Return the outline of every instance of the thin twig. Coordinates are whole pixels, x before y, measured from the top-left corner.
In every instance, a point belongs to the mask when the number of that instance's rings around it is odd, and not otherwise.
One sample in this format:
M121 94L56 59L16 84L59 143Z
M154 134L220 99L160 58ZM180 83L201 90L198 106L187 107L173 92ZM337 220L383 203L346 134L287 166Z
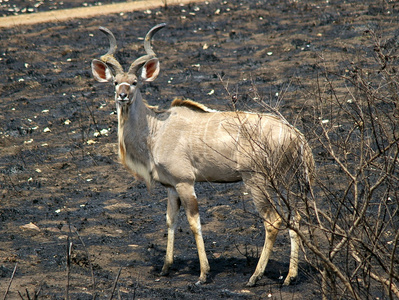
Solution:
M84 99L83 97L85 105L87 109L89 112L91 118L96 129L96 130L101 137L101 132L99 128L98 124L93 113L93 112L89 106L86 100L85 101L85 97Z
M95 281L93 265L92 265L89 253L85 244L83 240L76 229L75 228L75 232L82 244L88 260L89 265L91 272L92 281L93 289L93 299L97 298L96 297L95 286Z
M120 267L117 275L114 282L111 294L109 300L112 300L113 299L113 295L116 288L117 283L119 279L120 274L122 269L122 267Z
M25 300L21 293L20 292L19 290L18 293L19 297L23 300Z
M70 273L71 256L72 246L72 242L70 242L70 239L68 235L67 242L67 257L66 261L67 267L67 275L66 292L66 300L69 300L69 291Z
M4 300L6 299L8 293L14 277L16 272L17 266L18 263L16 263L11 277L5 293L3 299Z

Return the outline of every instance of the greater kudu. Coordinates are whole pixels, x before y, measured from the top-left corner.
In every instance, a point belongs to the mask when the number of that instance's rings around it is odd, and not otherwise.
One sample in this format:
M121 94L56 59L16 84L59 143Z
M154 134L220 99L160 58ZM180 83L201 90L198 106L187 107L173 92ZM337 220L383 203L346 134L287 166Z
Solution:
M303 179L308 188L315 168L311 150L303 136L299 131L280 118L269 114L260 114L235 111L228 112L214 111L196 102L188 100L175 100L168 110L161 112L150 106L143 100L139 90L140 84L155 80L160 71L159 62L150 44L152 36L166 24L161 24L152 28L147 34L144 41L144 47L147 54L135 60L126 73L114 56L117 47L115 37L108 29L100 27L109 39L110 46L109 51L98 60L92 60L92 72L97 81L114 83L118 122L119 156L122 163L136 176L142 179L150 186L156 181L168 188L167 222L168 234L166 255L162 271L163 276L167 274L173 261L174 238L177 224L177 217L180 206L184 206L190 227L195 237L200 263L200 272L199 283L205 283L210 268L205 251L197 200L194 188L194 182L234 182L243 181L250 191L257 209L263 220L266 234L264 246L255 271L247 285L252 287L264 272L276 237L283 220L290 230L291 244L291 254L289 272L283 284L288 284L297 276L299 239L296 232L299 220L299 214L291 209L298 207L295 201L287 202L291 194L291 186L298 186ZM270 190L279 189L289 191L284 193L276 193L274 199L269 196ZM287 207L282 213L281 205Z

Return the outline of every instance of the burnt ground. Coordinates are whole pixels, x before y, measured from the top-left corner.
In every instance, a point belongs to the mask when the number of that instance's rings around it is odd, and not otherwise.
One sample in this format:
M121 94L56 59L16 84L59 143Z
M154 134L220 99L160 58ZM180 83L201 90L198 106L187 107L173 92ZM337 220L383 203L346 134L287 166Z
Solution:
M280 110L287 119L303 130L303 123L312 113L316 99L305 96L318 75L320 61L339 72L344 72L356 55L372 56L372 44L365 33L371 27L377 30L383 38L391 38L399 29L397 21L399 8L389 1L276 1L228 0L177 6L61 22L1 29L0 48L0 193L0 294L4 294L16 265L7 299L19 299L18 292L31 295L40 288L40 299L64 299L68 287L70 299L108 299L119 270L115 293L119 292L121 299L212 299L225 298L248 299L320 299L320 281L317 272L301 259L299 279L293 286L283 287L281 277L287 275L289 251L287 231L281 231L264 277L254 288L244 286L253 271L264 239L263 224L254 216L254 209L240 184L223 184L204 183L197 186L205 242L211 267L209 283L198 287L194 285L200 272L194 241L182 210L176 242L176 260L169 277L159 277L166 246L166 192L160 185L149 192L144 184L136 181L117 161L117 126L112 86L96 83L91 74L90 61L106 52L107 42L97 27L106 26L114 32L119 42L118 58L126 65L143 53L142 36L155 24L167 22L168 26L155 36L153 46L161 61L162 72L156 81L143 87L142 92L150 104L166 108L176 96L194 99L212 108L224 110L231 107L231 94L237 94L237 108L257 110L255 95L273 103L282 97ZM38 8L45 10L57 5L56 1L42 1ZM71 7L78 2L65 0L56 8ZM319 168L324 162L318 151L313 151ZM16 0L13 4L23 7L28 1ZM68 242L72 243L70 260L67 256ZM311 143L315 138L304 131Z

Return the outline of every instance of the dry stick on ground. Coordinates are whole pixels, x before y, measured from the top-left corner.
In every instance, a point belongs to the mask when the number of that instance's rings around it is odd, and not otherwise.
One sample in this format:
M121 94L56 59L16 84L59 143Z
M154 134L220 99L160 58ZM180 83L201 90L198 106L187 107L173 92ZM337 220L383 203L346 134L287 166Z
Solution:
M138 273L136 283L134 287L133 292L132 300L135 300L136 296L136 291L139 285L139 275Z
M39 299L38 297L40 293L42 287L40 285L40 288L34 293L33 300L37 300ZM28 300L32 300L29 293L28 289L24 290L26 291L26 295ZM18 293L21 299L24 300L24 298L20 292L18 290Z
M21 194L21 191L19 190L18 189L15 184L14 184L10 175L8 173L7 175L3 175L4 181L3 181L4 183L8 181L5 179L6 177L7 176L9 180L8 180L13 189L16 193Z
M66 292L66 300L69 300L69 290L70 274L70 270L71 256L72 246L72 242L70 242L70 238L68 235L67 240L67 257L66 261L67 267L67 275Z
M5 293L3 299L4 300L6 299L8 293L14 277L15 275L16 270L17 268L17 264L19 263L16 263L11 277Z
M93 112L87 102L85 98L82 99L84 99L84 103L88 111L89 111L90 117L91 118L96 130L100 136L102 135L97 122L93 113Z
M95 281L93 265L92 265L89 253L85 244L83 240L76 229L75 228L75 232L82 244L87 257L91 273L93 289L93 299L97 298L96 297L96 295L95 288L96 288Z
M120 274L122 269L122 267L120 267L117 275L114 282L111 294L109 300L112 300L113 299L113 295L116 288L117 283L119 279Z

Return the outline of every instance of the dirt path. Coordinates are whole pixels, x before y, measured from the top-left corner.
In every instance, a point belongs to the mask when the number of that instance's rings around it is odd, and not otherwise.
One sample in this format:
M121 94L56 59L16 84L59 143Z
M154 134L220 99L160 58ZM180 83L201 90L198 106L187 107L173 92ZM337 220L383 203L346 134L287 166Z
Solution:
M25 14L16 16L0 17L0 28L5 27L9 27L23 25L29 25L48 22L64 21L76 18L89 18L100 15L135 11L140 10L151 9L165 5L164 0L144 0L146 1L141 1L118 3L98 6L74 8L72 9L48 11L31 14ZM166 1L168 5L185 4L199 2L203 2L200 0L170 0Z

